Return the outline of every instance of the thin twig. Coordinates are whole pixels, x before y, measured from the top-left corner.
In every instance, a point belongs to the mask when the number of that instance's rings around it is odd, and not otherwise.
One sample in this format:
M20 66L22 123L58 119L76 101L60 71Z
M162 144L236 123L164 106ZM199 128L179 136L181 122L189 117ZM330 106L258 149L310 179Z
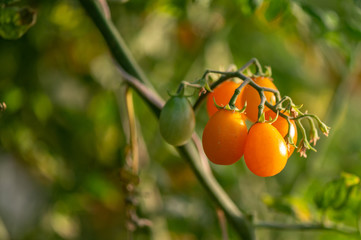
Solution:
M280 230L291 230L289 231L298 230L306 231L315 230L324 230L337 232L343 234L355 234L360 235L359 231L355 228L346 226L338 225L330 225L313 223L293 224L287 224L271 222L259 222L254 224L255 229L256 228L262 228Z
M222 210L218 208L216 209L217 215L221 229L222 233L222 240L228 240L229 238L228 239L227 223L223 210Z
M136 126L134 109L133 98L132 93L130 88L128 87L126 90L126 96L125 98L126 102L126 106L128 118L130 135L129 143L130 143L132 159L132 170L134 174L138 174L139 166L139 161L138 150L139 152L137 137L137 133Z

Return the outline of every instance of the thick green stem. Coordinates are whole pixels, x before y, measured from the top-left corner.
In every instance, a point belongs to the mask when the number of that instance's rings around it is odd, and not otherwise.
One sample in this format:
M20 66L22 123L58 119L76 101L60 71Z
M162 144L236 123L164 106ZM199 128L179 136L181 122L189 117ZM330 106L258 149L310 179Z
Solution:
M239 234L242 239L255 239L253 228L250 222L245 217L234 203L230 199L214 178L209 172L205 171L201 164L201 160L199 158L199 154L195 148L194 144L189 143L185 145L177 148L178 151L183 158L188 161L193 170L204 187L208 191L209 195L213 198L222 209L225 213L229 221L233 226L234 228ZM194 157L197 156L197 158Z
M114 57L120 66L120 72L128 84L134 88L148 104L156 115L159 116L160 110L164 104L164 101L153 91L149 87L151 88L150 84L146 79L144 75L131 56L130 52L127 49L119 33L114 26L112 22L107 19L103 14L100 4L95 0L79 0L102 34L108 45ZM250 222L242 213L225 192L211 174L204 170L201 164L199 153L192 142L185 145L177 148L177 149L180 154L191 166L198 179L210 195L225 213L234 228L242 239L249 240L254 239L254 231ZM140 83L141 80L144 84ZM143 85L145 84L150 86Z
M94 23L102 34L114 58L123 68L126 71L131 75L135 77L150 87L151 86L148 80L132 56L123 39L114 25L109 18L105 16L102 9L105 3L104 2L102 6L99 1L93 0L79 0L93 20Z

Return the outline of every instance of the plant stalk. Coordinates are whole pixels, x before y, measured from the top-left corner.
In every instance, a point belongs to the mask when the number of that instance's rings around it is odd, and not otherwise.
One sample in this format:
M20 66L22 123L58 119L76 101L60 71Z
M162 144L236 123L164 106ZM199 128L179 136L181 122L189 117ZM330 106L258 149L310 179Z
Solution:
M151 108L157 117L164 103L164 102L156 92L152 91L152 87L132 57L120 35L111 21L106 18L103 13L99 2L95 0L79 0L82 5L102 34L108 45L115 59L120 66L120 72L130 86L134 88L151 107ZM248 240L254 239L254 231L251 224L225 192L212 175L204 169L201 163L200 156L193 143L191 142L183 146L177 147L177 149L180 154L191 166L195 174L200 182L209 194L222 209L237 233L238 233L241 239Z

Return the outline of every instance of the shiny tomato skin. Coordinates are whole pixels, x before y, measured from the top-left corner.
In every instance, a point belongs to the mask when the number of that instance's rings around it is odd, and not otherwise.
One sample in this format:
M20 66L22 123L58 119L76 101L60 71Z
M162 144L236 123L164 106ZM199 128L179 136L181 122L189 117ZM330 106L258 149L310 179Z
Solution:
M190 103L186 97L174 96L169 99L161 111L159 119L160 132L165 141L172 145L178 146L183 145L190 139L194 130L195 126L195 115L192 107Z
M264 177L268 177L273 176L277 174L284 169L287 162L288 156L286 143L281 135L275 127L268 123L256 123L250 128L245 146L244 155L245 162L249 170L258 176Z
M279 131L279 132L284 139L288 132L288 124L287 120L280 116L278 116L277 120L271 124ZM297 128L295 123L292 119L291 122L290 136L292 139L294 144L296 145L297 143L298 134L297 133ZM276 117L276 113L275 113L271 110L270 110L266 112L265 115L266 120L270 120L268 119L270 118L274 119ZM292 154L295 148L295 147L290 144L287 144L288 153L288 157L290 157ZM287 115L288 115L288 113L284 113Z
M221 109L212 116L206 125L203 132L202 141L204 151L207 156L211 162L221 165L229 165L234 163L238 161L242 156L244 152L244 146L246 141L247 135L247 128L245 123L244 118L241 113L229 110Z
M247 106L245 112L246 117L251 121L253 122L257 122L258 118L258 107L261 101L259 94L252 86L248 85L244 88L241 98L241 103L243 107L246 102L247 102ZM273 82L270 78L266 77L256 77L252 79L255 83L262 87L265 87L277 90L277 89ZM276 100L276 98L274 94L268 91L263 92L265 93L266 98L271 104L275 104ZM266 106L264 111L270 110Z
M240 84L235 83L234 81L229 80L222 83L214 89L213 88L213 92L210 92L207 97L207 102L206 104L209 117L210 117L215 113L218 111L214 103L213 97L214 98L217 104L221 106L226 106L229 102L235 91L235 90ZM241 109L241 98L242 90L241 92L237 99L236 104L235 104L237 108Z

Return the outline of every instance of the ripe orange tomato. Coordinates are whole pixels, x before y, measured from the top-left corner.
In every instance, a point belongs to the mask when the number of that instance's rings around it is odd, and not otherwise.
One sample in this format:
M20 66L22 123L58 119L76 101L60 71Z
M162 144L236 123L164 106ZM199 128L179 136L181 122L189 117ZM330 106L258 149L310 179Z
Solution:
M217 104L221 106L224 106L228 104L230 100L233 95L235 90L240 84L235 83L234 81L229 80L222 83L213 90L213 92L209 93L207 99L207 110L208 114L210 117L219 110L215 106L214 102L213 98L214 98ZM237 99L236 104L235 104L237 108L241 109L241 98L242 90L241 92Z
M288 124L287 120L280 116L279 116L276 121L271 124L279 131L279 132L283 138L287 135L288 131ZM297 128L295 123L292 119L291 122L290 136L292 139L294 144L296 145L297 141L297 136L298 138L297 132ZM265 112L265 116L266 120L269 120L270 116L273 120L276 116L276 112L275 114L272 110L268 110L270 111ZM295 147L290 144L287 144L288 153L288 157L290 157L292 154L295 148ZM288 115L288 113L284 113L287 115Z
M204 129L202 138L203 148L205 153L209 159L211 161L216 164L225 165L229 165L234 163L238 161L242 156L244 152L244 148L247 136L247 128L245 123L244 118L241 113L234 111L229 110L221 109L212 116L206 125Z
M268 123L255 123L250 129L247 138L244 151L244 156L245 162L249 170L255 174L262 177L266 177L273 176L279 173L285 166L287 162L288 156L286 143L281 135L275 127Z
M241 106L243 107L245 103L246 102L247 102L247 106L245 112L245 114L249 120L253 122L257 122L258 118L258 105L260 104L261 100L258 92L254 88L249 85L247 85L244 89L241 99ZM277 90L276 86L274 84L269 77L257 77L253 78L254 82L260 86L263 87L271 88ZM266 91L264 91L267 101L268 101L272 104L275 104L276 100L276 98L274 94L270 92ZM269 108L265 107L265 111L269 110L267 109Z

